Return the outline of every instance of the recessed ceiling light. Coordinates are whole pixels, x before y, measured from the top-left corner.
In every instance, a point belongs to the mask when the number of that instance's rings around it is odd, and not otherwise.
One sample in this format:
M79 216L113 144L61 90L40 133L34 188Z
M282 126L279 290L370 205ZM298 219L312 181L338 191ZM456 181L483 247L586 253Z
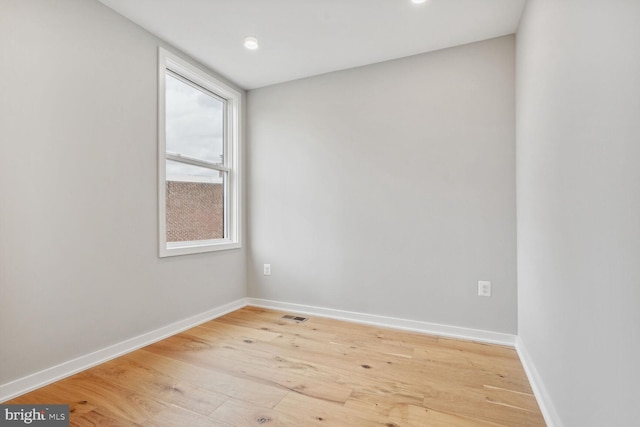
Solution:
M421 4L426 2L426 0L410 0L413 2L411 3L417 4Z
M249 36L245 38L244 43L244 47L250 50L255 50L259 48L259 44L257 38L250 36Z

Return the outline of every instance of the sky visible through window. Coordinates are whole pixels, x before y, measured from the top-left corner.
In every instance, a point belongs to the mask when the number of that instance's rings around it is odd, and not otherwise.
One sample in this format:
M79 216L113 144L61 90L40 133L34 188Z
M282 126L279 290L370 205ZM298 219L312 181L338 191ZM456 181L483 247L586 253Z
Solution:
M165 82L166 122L166 151L180 154L215 163L222 163L223 154L224 102L190 85L167 73ZM166 168L167 180L176 180L185 181L192 177L194 181L219 182L219 172L212 170L172 161L166 161Z

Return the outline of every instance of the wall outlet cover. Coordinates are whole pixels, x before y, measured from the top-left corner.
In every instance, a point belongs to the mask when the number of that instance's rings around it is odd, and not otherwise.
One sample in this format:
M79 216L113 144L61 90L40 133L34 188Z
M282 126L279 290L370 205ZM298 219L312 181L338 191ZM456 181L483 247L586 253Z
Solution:
M491 295L491 282L489 281L479 281L478 284L478 296L490 297Z

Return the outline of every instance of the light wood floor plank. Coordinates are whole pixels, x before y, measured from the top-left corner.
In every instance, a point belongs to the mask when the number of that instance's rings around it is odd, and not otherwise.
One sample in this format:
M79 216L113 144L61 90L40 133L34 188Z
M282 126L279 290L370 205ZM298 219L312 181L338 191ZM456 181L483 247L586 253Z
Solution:
M395 406L390 413L389 420L394 424L398 426L409 427L425 427L423 426L436 427L462 426L467 427L503 427L503 426L474 418L453 414L444 413L420 406L410 405Z
M282 318L283 312L253 307L247 307L15 399L6 403L65 403L70 405L71 426L195 426L356 426L411 427L416 426L537 427L545 424L515 350L511 348L438 337L314 317L300 323Z
M329 402L311 398L307 396L295 393L289 393L275 408L277 412L286 415L287 425L308 426L351 426L374 427L386 426L387 422L383 419L373 420L366 415L356 410L334 402Z
M260 406L272 408L287 394L287 390L275 386L253 381L216 370L211 370L180 361L155 354L145 350L140 350L125 356L138 362L148 364L158 371L184 379L200 387L211 391L216 394L221 394Z
M254 405L235 399L230 399L220 407L211 415L212 425L251 426L274 426L283 425L282 416L275 410Z

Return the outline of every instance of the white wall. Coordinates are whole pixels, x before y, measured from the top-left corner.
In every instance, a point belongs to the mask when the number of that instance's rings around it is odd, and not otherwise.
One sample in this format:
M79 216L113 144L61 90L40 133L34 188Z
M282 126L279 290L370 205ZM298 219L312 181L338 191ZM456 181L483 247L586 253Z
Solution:
M638 425L637 408L640 377L640 172L640 2L629 0L596 1L592 0L529 0L517 37L517 90L518 310L519 335L561 420L558 425L586 427Z
M248 92L249 174L249 296L253 297L508 333L516 333L514 38L509 36L473 44L263 88ZM492 280L495 294L491 298L477 297L477 280ZM262 263L272 263L272 276L262 276Z
M0 0L0 384L210 309L245 296L245 251L241 250L159 259L157 228L157 93L157 39L97 2L84 0Z

